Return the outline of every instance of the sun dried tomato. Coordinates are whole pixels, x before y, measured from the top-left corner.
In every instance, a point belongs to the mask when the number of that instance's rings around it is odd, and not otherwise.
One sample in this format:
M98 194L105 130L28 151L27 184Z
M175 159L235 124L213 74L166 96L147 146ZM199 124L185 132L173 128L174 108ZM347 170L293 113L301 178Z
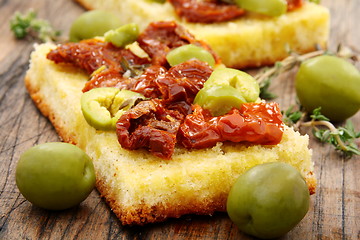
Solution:
M198 105L193 105L193 113L186 116L184 121L181 125L179 129L177 138L179 143L188 149L192 148L196 148L200 149L214 146L218 142L221 140L221 136L219 130L217 126L217 118L212 116L210 112L202 108Z
M93 39L85 40L78 43L67 43L61 45L47 54L47 58L55 62L56 64L61 63L69 63L84 70L89 74L91 74L100 67L105 66L106 68L95 75L87 82L83 90L84 92L96 87L115 86L122 85L124 87L128 85L128 80L122 76L128 69L120 63L126 62L128 66L139 65L145 65L150 63L149 59L139 57L127 49L120 49L109 43ZM122 81L126 82L121 83Z
M111 67L112 68L107 68L103 70L90 78L90 80L86 82L83 89L81 90L84 92L88 91L94 88L105 87L114 87L118 85L120 84L118 83L123 83L124 86L127 86L128 79L124 78L122 74L120 73L118 69Z
M146 97L149 98L160 98L161 94L161 92L156 82L156 79L166 73L166 68L163 67L158 65L153 65L146 69L145 70L141 76L132 79L132 81L131 85L128 89L142 94Z
M303 0L287 0L288 4L287 10L290 11L294 10L298 8L302 7L302 6L304 2Z
M143 101L122 115L119 119L116 125L116 131L118 138L118 140L122 147L126 149L131 150L142 148L147 148L154 155L164 159L169 159L173 154L176 142L176 135L181 122L184 117L183 115L176 111L169 110L165 108L160 99L154 99L147 101Z
M141 58L137 56L127 49L120 49L109 43L94 39L90 39L88 40L84 40L78 43L69 43L63 44L51 51L47 54L47 58L57 63L70 63L77 67L83 69L90 74L102 66L105 66L109 68L113 68L121 72L126 72L119 63L125 58L130 64L136 64L140 65L149 63L149 60L146 58Z
M180 16L185 18L189 22L207 23L222 22L231 20L240 16L246 12L244 10L233 4L229 4L219 1L210 1L188 0L170 0L170 3L174 6L176 13Z
M162 98L165 102L169 103L170 102L185 101L191 104L199 90L202 88L205 82L210 76L213 70L208 64L198 60L189 60L170 68L165 74L159 76L156 80L159 89L162 94Z
M227 114L217 117L212 117L209 111L203 109L197 105L194 106L194 112L186 117L178 132L178 139L180 143L187 148L201 148L212 147L218 142L228 141L237 142L247 142L255 144L270 145L278 144L281 140L283 132L282 116L279 108L276 103L244 103L240 109L233 109Z
M220 59L207 44L201 41L195 39L193 35L186 30L185 28L173 21L168 22L156 22L150 23L148 27L140 34L137 40L139 42L139 46L152 58L152 65L159 65L163 66L167 65L166 56L169 51L173 49L181 46L187 44L193 44L202 47L210 52L214 57L217 63L221 63Z
M242 142L246 141L252 143L266 145L274 145L279 143L282 137L283 131L283 127L282 116L278 104L274 103L246 103L239 109L234 109L224 116L218 117L218 127L222 137L223 141Z

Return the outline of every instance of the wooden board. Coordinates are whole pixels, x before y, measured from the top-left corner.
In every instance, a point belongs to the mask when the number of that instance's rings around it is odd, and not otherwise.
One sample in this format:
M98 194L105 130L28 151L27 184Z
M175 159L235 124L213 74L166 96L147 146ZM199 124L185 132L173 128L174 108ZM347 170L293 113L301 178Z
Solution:
M32 206L19 192L15 183L15 168L20 155L26 149L36 144L52 141L58 141L58 137L48 120L43 117L35 107L24 88L23 78L28 66L29 55L33 48L33 43L22 40L15 40L9 29L9 20L15 11L26 12L30 7L38 12L39 17L49 20L55 28L63 30L63 34L67 35L70 24L84 10L71 0L10 0L0 0L0 157L0 239L253 239L241 233L229 219L225 213L219 213L212 216L188 216L142 227L123 227L95 190L80 206L65 211L57 212L47 211ZM311 137L310 145L314 152L313 156L318 182L317 194L311 197L311 208L307 215L299 225L282 239L360 239L360 160L360 156L347 160L333 150L331 146L323 145ZM337 44L342 43L360 53L360 31L358 31L358 18L360 11L358 0L323 0L322 4L329 7L332 15L330 49L335 51ZM271 88L279 95L278 100L283 110L295 102L293 72L275 80ZM360 131L360 112L352 118L357 130ZM303 129L303 133L311 133Z

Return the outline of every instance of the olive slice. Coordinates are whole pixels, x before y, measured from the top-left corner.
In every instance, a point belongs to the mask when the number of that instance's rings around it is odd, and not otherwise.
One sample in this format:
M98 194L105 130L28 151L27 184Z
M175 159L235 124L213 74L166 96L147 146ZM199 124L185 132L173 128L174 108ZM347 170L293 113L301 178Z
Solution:
M243 97L247 102L255 102L259 98L260 90L259 86L255 79L250 75L242 71L230 68L216 68L205 83L203 88L208 88L217 85L227 85L232 87L239 91Z
M193 59L197 59L201 61L206 62L211 66L213 67L215 64L215 60L212 54L208 51L201 47L193 45L194 44L187 44L189 45L184 45L180 47L176 48L172 50L167 54L166 58L170 66L174 66L189 60Z
M139 33L139 29L138 25L134 23L130 23L113 30L110 30L104 34L104 38L106 42L110 42L114 45L118 47L123 47L136 41L138 37Z
M235 0L235 3L241 8L251 12L254 12L262 14L269 16L274 17L280 16L286 13L287 9L287 1L285 0Z
M94 88L89 91L84 93L81 98L81 109L84 117L88 124L98 130L102 130L106 131L115 129L116 122L119 118L124 112L132 107L138 99L144 99L144 96L142 94L134 92L127 90L121 90L117 88L109 87L105 87L103 88Z
M218 116L223 115L230 111L233 108L240 108L241 105L246 102L246 101L240 92L234 88L228 85L215 85L208 88L204 88L199 91L195 98L194 103L199 105L205 109L209 110L213 116Z

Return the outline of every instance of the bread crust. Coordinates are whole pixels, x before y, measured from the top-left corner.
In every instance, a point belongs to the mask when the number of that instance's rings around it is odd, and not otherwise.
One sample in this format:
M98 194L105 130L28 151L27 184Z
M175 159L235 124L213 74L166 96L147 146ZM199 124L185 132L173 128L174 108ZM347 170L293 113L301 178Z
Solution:
M54 92L54 99L50 99L49 91L56 91L71 89L69 84L64 82L57 74L62 73L70 69L59 67L47 60L45 54L54 45L45 45L37 47L32 56L30 68L25 77L25 85L36 106L44 116L49 119L62 140L77 145L82 148L90 155L94 162L97 179L96 186L100 194L104 198L123 225L143 225L148 223L161 222L168 218L176 218L188 214L210 215L218 211L226 211L227 192L241 171L236 173L230 178L225 174L232 175L235 171L230 168L220 171L224 166L215 165L213 169L200 169L192 173L185 174L189 179L190 184L199 184L195 181L202 181L201 173L206 181L199 186L200 190L194 191L186 191L181 195L176 192L184 182L176 182L176 178L181 172L176 172L173 177L166 168L166 163L171 166L172 162L162 162L159 167L161 172L162 165L165 173L169 173L169 178L166 184L170 181L174 185L168 186L169 195L162 199L162 193L157 194L161 201L145 199L147 192L141 190L144 186L134 186L136 189L135 196L142 195L138 201L133 200L134 197L124 200L124 192L129 191L132 186L123 186L121 182L130 174L130 178L137 176L138 171L132 173L130 167L125 174L117 169L117 165L111 165L108 170L105 165L117 161L122 162L120 167L125 168L128 161L141 162L143 156L153 158L149 155L137 155L133 152L127 158L128 151L117 147L122 155L110 155L114 159L109 160L107 156L103 156L104 152L97 153L95 147L103 148L99 142L92 143L83 142L82 138L97 138L100 134L87 125L80 129L74 129L76 125L68 122L63 118L80 119L81 125L86 124L77 111L69 112L67 108L53 103L64 101L65 105L69 105L67 100L70 96L65 96L63 100ZM301 149L305 159L302 168L306 168L302 173L308 185L310 194L315 193L316 179L312 169L311 154L307 148L307 140L294 134L294 142L303 141L305 145L300 146L296 149L280 149L275 159L281 158L290 159L292 155L299 155L297 151ZM230 161L231 154L235 154L231 145L225 145L221 152L216 156L221 158L228 155L223 161ZM218 189L208 181L217 177L225 177L226 180L220 179L217 183L225 185ZM134 167L140 171L140 167L149 166L144 172L152 173L153 160L148 163ZM272 153L271 147L257 147L266 149L268 155ZM111 144L105 151L105 155L109 150L116 152ZM205 197L195 195L203 190ZM196 158L196 151L187 154ZM69 79L75 79L75 75L69 74ZM154 186L154 192L162 188ZM245 148L255 155L256 151ZM191 179L192 174L196 174L197 178ZM203 162L210 161L205 156ZM154 181L148 184L153 187ZM245 155L250 159L253 155ZM172 159L171 161L181 161L178 159ZM81 87L76 87L81 93ZM201 171L207 171L208 176ZM257 161L263 157L256 157ZM290 154L287 150L295 152ZM56 85L60 81L62 85ZM146 184L145 180L140 184ZM67 114L62 114L63 110Z

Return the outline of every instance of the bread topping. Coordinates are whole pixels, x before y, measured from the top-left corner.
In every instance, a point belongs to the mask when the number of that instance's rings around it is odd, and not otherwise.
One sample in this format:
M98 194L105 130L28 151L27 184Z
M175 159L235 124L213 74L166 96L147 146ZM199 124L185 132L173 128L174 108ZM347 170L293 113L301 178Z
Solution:
M239 110L235 108L224 115L213 117L210 112L193 103L195 97L214 70L208 63L196 59L192 59L170 67L166 59L166 54L174 48L189 44L200 46L209 51L214 57L217 65L221 62L218 56L204 43L197 40L180 26L173 22L159 22L151 24L137 39L140 47L147 53L149 57L139 57L126 48L118 48L109 43L105 43L98 40L85 40L79 43L67 43L50 52L47 57L57 63L70 63L88 72L92 76L83 89L84 93L97 87L115 87L134 91L143 94L147 99L139 103L122 115L117 122L116 129L119 142L123 148L131 150L142 148L147 148L153 155L166 159L170 159L177 144L187 148L205 148L210 147L221 141L244 142L255 144L271 145L279 143L282 137L282 127L281 113L276 103L244 103Z

